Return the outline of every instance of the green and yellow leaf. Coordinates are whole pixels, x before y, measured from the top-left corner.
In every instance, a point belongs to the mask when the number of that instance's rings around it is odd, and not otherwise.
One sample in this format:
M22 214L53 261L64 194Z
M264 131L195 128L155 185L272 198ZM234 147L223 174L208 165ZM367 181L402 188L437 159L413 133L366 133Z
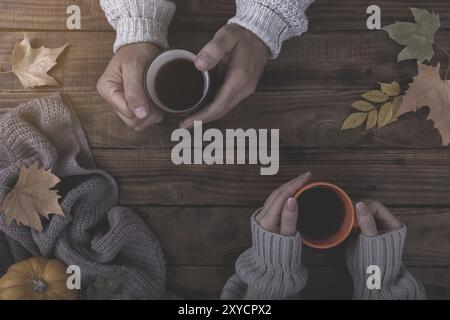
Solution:
M359 100L355 102L350 106L358 111L367 112L371 111L376 108L370 103L366 101L362 100Z
M406 46L400 53L398 57L399 62L404 60L415 59L422 63L425 61L430 61L433 57L434 53L433 48L435 34L441 25L439 15L436 14L423 9L410 8L415 20L415 23L403 22L395 22L395 23L384 27L383 30L387 32L390 38L391 38L399 44Z
M378 122L378 128L382 128L384 127L391 122L393 115L393 104L390 102L388 102L381 107L379 111Z
M379 83L380 87L382 92L386 94L387 96L392 97L398 96L400 93L401 88L399 83L395 81L391 83Z
M376 110L372 110L368 115L367 119L366 130L369 130L375 127L377 123L378 117L378 110L374 109Z
M400 107L403 101L403 96L399 96L394 99L392 105L393 103L393 114L391 122L397 120L397 114Z
M353 129L358 127L362 125L367 118L368 117L368 113L359 112L357 113L353 113L348 116L345 120L343 124L341 129L344 130L349 129Z
M371 102L376 103L381 103L386 101L389 97L383 92L379 90L370 90L362 95L363 98Z

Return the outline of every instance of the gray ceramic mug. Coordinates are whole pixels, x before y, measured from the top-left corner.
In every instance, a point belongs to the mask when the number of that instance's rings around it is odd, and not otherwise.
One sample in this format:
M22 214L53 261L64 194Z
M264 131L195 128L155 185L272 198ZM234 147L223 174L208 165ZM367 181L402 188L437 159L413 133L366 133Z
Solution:
M156 80L158 73L162 67L175 60L184 59L194 62L197 55L185 50L170 50L164 52L155 59L149 67L145 75L145 82L144 87L146 88L146 92L149 97L157 107L167 112L177 114L183 114L190 113L197 110L205 104L209 94L211 82L209 72L207 71L202 72L204 81L203 96L197 104L193 106L189 106L185 109L181 110L174 110L164 104L158 96L156 89Z

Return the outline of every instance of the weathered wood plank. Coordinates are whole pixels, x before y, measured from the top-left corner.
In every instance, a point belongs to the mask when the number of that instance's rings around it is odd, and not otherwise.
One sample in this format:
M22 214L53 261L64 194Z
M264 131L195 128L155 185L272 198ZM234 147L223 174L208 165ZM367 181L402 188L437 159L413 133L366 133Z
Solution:
M79 5L82 12L82 30L98 31L111 30L111 29L97 0L41 0L37 1L29 0L3 0L0 4L0 28L46 30L66 30L66 8L71 4ZM309 9L307 13L310 19L310 30L366 30L366 8L373 3L367 0L342 0L337 2L333 0L324 0L315 2ZM177 10L172 27L176 30L216 30L226 23L229 18L235 14L235 0L173 0L177 5ZM450 9L447 0L436 0L424 2L423 0L382 0L375 3L382 8L382 22L384 26L397 20L411 20L408 7L418 7L434 10L441 15L443 28L450 28Z
M351 112L350 105L362 93L357 90L319 90L309 91L303 90L295 92L280 92L266 93L260 92L245 101L235 110L222 120L213 123L207 126L224 130L230 128L280 128L280 146L291 147L328 147L333 148L366 147L433 148L441 148L441 137L432 122L425 119L427 113L425 109L418 113L407 114L391 125L380 130L366 132L361 129L341 131L340 128L345 117ZM178 127L179 117L167 116L164 122L151 128L147 131L138 133L124 125L106 102L96 93L70 93L66 95L76 111L87 134L91 146L95 148L169 148L175 144L171 141L171 133ZM47 93L0 93L0 110L11 108L25 101L47 95Z
M136 208L137 212L157 235L162 244L169 265L216 266L233 266L237 257L251 246L250 217L257 208L221 207L203 207L199 208L185 207L156 207L152 208ZM392 212L397 218L408 226L408 235L404 252L404 262L409 266L431 266L450 267L450 208L393 208ZM334 265L337 259L343 258L344 247L331 250L316 250L305 247L304 256L304 263L309 266L321 266Z
M129 205L210 205L259 206L275 188L299 174L309 170L313 172L315 180L334 182L346 189L354 199L369 198L376 198L389 205L450 205L450 170L449 165L450 153L449 149L433 150L383 150L365 150L361 149L343 150L337 153L333 150L316 150L280 149L280 173L275 176L260 176L260 167L244 165L187 165L177 166L172 164L169 150L96 150L94 153L99 166L112 174L117 180L121 187L122 203Z
M280 91L306 89L344 89L348 88L366 90L374 88L377 82L397 80L405 84L417 73L417 65L411 61L397 64L397 55L401 48L388 38L384 32L332 32L328 33L310 32L300 39L289 41L278 60L270 62L259 86L259 91ZM34 90L43 91L95 91L98 78L102 75L112 55L114 36L113 32L31 32L29 36L35 45L44 44L49 47L58 47L69 41L69 46L59 59L59 63L51 72L61 83L61 87L53 88L45 87ZM180 32L170 38L175 48L183 48L196 52L211 39L212 34L205 32L190 33ZM19 32L0 32L0 68L9 69L10 55L15 43L24 36ZM0 91L25 91L13 74L1 74ZM450 39L441 35L435 40L446 48L450 48Z
M231 267L170 267L168 273L168 285L170 289L176 292L183 297L189 299L217 299L222 291L224 285L227 280L234 272ZM328 268L308 268L309 279L307 285L302 294L302 299L351 299L351 293L347 292L347 288L342 289L342 283L338 283L340 274ZM427 295L429 299L441 299L446 300L450 299L450 269L440 268L408 268L424 285ZM344 283L347 286L351 285L348 280Z
M330 0L316 1L310 7L307 12L310 21L309 26L310 30L367 30L366 23L367 16L366 11L368 6L374 4L379 5L382 11L382 26L398 21L410 21L411 17L408 7L417 7L435 11L441 16L442 24L442 28L450 28L449 12L450 8L448 4L445 0L435 0L425 2L421 0L382 0L375 3L365 0L342 0L338 1ZM187 30L215 30L225 24L227 19L235 14L235 9L234 0L175 0L178 7L178 11L174 25L174 29Z
M99 31L112 30L106 19L104 13L99 4L99 0L29 0L2 0L0 4L0 28L7 29L32 30L67 30L66 21L69 16L66 12L67 8L71 5L78 5L81 10L81 26L83 31L92 30Z

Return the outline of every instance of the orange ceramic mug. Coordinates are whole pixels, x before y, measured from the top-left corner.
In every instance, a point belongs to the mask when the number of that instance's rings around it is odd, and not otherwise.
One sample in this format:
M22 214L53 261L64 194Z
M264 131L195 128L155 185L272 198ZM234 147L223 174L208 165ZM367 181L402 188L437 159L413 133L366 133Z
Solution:
M339 198L342 203L344 212L341 226L337 232L326 239L311 239L305 238L302 234L302 239L303 243L310 247L318 249L326 249L334 247L345 241L352 231L356 226L356 219L354 206L350 198L344 190L333 184L325 182L316 182L307 185L297 191L294 197L298 200L304 192L313 188L321 188L333 191ZM299 202L299 219L301 224L301 217L302 213L301 206L301 202Z

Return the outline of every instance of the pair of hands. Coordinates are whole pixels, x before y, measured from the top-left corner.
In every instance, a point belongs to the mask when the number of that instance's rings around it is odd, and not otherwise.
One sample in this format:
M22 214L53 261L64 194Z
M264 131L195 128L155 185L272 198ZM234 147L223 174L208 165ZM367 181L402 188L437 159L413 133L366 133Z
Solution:
M296 191L306 185L311 179L312 175L308 172L300 176L281 186L272 193L266 201L263 208L256 218L261 227L270 232L286 236L294 236L297 232L298 209L297 200L291 197ZM378 201L372 200L365 200L356 204L356 219L361 232L364 236L372 237L400 229L403 224L393 216L389 210Z
M222 118L238 105L243 100L254 92L269 59L270 53L268 47L255 35L249 31L235 24L229 24L220 29L215 36L198 54L195 64L199 71L206 71L215 68L220 62L226 66L226 72L224 83L218 92L213 102L198 112L183 120L180 124L180 128L189 128L193 126L194 121L210 122ZM156 45L151 43L137 43L122 47L111 60L106 70L98 82L97 89L104 99L113 106L115 111L125 124L140 132L153 125L159 123L163 120L163 112L150 101L145 92L143 79L146 69L157 56L161 53L161 49Z

